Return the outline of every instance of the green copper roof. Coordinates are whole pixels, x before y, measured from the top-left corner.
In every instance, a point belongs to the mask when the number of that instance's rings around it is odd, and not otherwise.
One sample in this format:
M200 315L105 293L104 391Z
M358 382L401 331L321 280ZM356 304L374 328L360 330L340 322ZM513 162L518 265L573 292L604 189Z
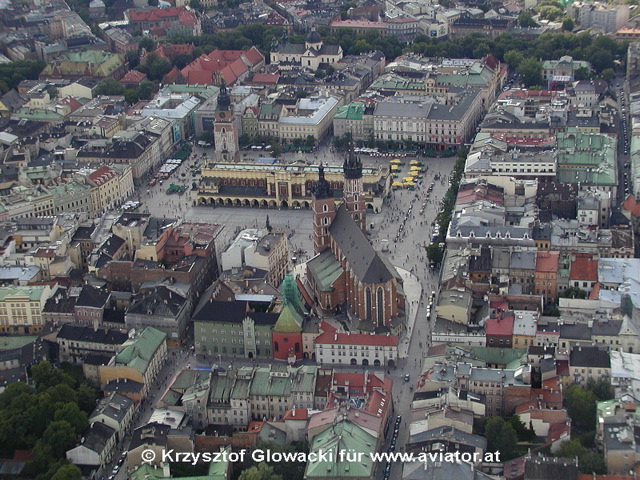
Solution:
M343 119L358 120L362 120L364 113L364 104L359 102L353 102L347 105L339 107L335 115L334 114L334 119Z
M285 300L283 303L283 308L274 327L274 331L285 333L300 332L301 330L303 319L301 315Z
M319 478L334 478L347 479L352 477L359 478L373 478L374 464L369 455L376 450L376 438L356 424L349 421L341 421L315 436L309 452L333 452L333 458L327 461L308 462L305 473L305 479ZM339 451L354 453L362 453L360 462L340 461Z
M290 305L299 312L303 312L303 309L297 284L292 274L286 274L283 281L282 285L281 290L283 296L283 300Z
M162 343L166 341L167 334L152 327L146 327L137 337L127 340L123 345L124 347L122 351L116 355L115 360L116 364L129 366L144 374L153 356Z
M162 468L145 463L142 464L129 474L129 480L159 480L169 478L176 480L226 480L229 478L227 474L229 467L229 462L224 460L223 454L218 461L210 462L209 466L208 473L204 475L181 477L165 476ZM231 451L230 447L223 448L227 453Z
M307 266L310 272L315 278L316 282L320 285L322 291L331 291L333 288L333 284L339 277L342 273L342 267L330 250L328 249L307 262Z

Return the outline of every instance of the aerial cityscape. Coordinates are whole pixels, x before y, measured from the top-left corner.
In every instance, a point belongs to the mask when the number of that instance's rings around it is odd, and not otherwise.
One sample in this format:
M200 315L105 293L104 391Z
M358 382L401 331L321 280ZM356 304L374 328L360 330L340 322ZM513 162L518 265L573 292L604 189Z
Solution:
M640 177L640 13L637 0L277 0L0 0L0 480L637 480L640 475Z

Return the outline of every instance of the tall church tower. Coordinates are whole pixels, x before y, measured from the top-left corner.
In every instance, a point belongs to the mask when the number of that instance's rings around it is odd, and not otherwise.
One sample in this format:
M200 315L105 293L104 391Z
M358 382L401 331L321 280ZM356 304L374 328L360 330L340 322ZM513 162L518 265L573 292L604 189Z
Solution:
M237 127L234 121L234 115L231 106L231 101L229 93L223 80L220 87L217 102L217 109L215 113L214 132L214 137L216 157L219 161L228 162L237 161L239 156L238 132Z
M313 196L312 204L313 218L313 233L314 253L317 254L330 247L330 242L329 227L333 221L336 214L335 203L331 187L324 175L324 168L321 164L318 169L319 178L313 186L312 194Z
M361 230L366 233L366 209L363 189L362 172L362 162L355 154L353 148L350 148L349 153L343 164L344 180L343 196L346 208L350 213L352 217Z

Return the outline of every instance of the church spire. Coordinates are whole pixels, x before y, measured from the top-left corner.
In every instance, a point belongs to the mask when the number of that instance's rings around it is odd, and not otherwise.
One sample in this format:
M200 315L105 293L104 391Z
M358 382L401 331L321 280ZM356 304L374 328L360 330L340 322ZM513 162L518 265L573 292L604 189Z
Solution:
M217 110L230 110L231 100L224 79L222 79L218 96L217 103Z
M352 142L350 142L350 146L348 154L344 161L343 167L344 175L346 179L357 179L362 178L362 162L360 158L356 156Z
M318 168L318 179L315 183L313 187L313 192L314 196L318 199L326 198L330 198L333 196L331 188L329 182L325 179L324 172L324 168L321 163Z

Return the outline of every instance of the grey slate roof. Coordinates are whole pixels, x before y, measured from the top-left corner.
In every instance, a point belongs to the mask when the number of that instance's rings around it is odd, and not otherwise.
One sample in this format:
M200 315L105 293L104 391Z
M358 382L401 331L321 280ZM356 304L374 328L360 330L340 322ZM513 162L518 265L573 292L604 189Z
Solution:
M110 438L116 434L116 431L112 428L99 422L97 422L92 424L85 436L82 445L91 450L99 453L104 450Z
M81 292L76 303L76 306L80 307L103 308L107 302L109 297L109 293L97 288L90 285L83 285Z
M487 442L485 438L477 435L467 433L450 426L442 426L436 428L411 435L410 436L408 443L412 445L443 439L453 442L471 446L484 450L487 448Z
M574 347L571 352L570 356L569 365L574 367L607 368L611 368L609 353L605 350L601 350L597 347Z
M393 278L399 278L399 275L393 266L376 252L365 235L355 222L343 204L339 209L329 229L330 233L353 269L356 275L362 283L384 283Z
M96 329L92 327L80 325L64 324L58 334L57 338L72 341L88 342L95 343L113 345L122 345L128 338L128 334L114 329L106 329L102 328Z

